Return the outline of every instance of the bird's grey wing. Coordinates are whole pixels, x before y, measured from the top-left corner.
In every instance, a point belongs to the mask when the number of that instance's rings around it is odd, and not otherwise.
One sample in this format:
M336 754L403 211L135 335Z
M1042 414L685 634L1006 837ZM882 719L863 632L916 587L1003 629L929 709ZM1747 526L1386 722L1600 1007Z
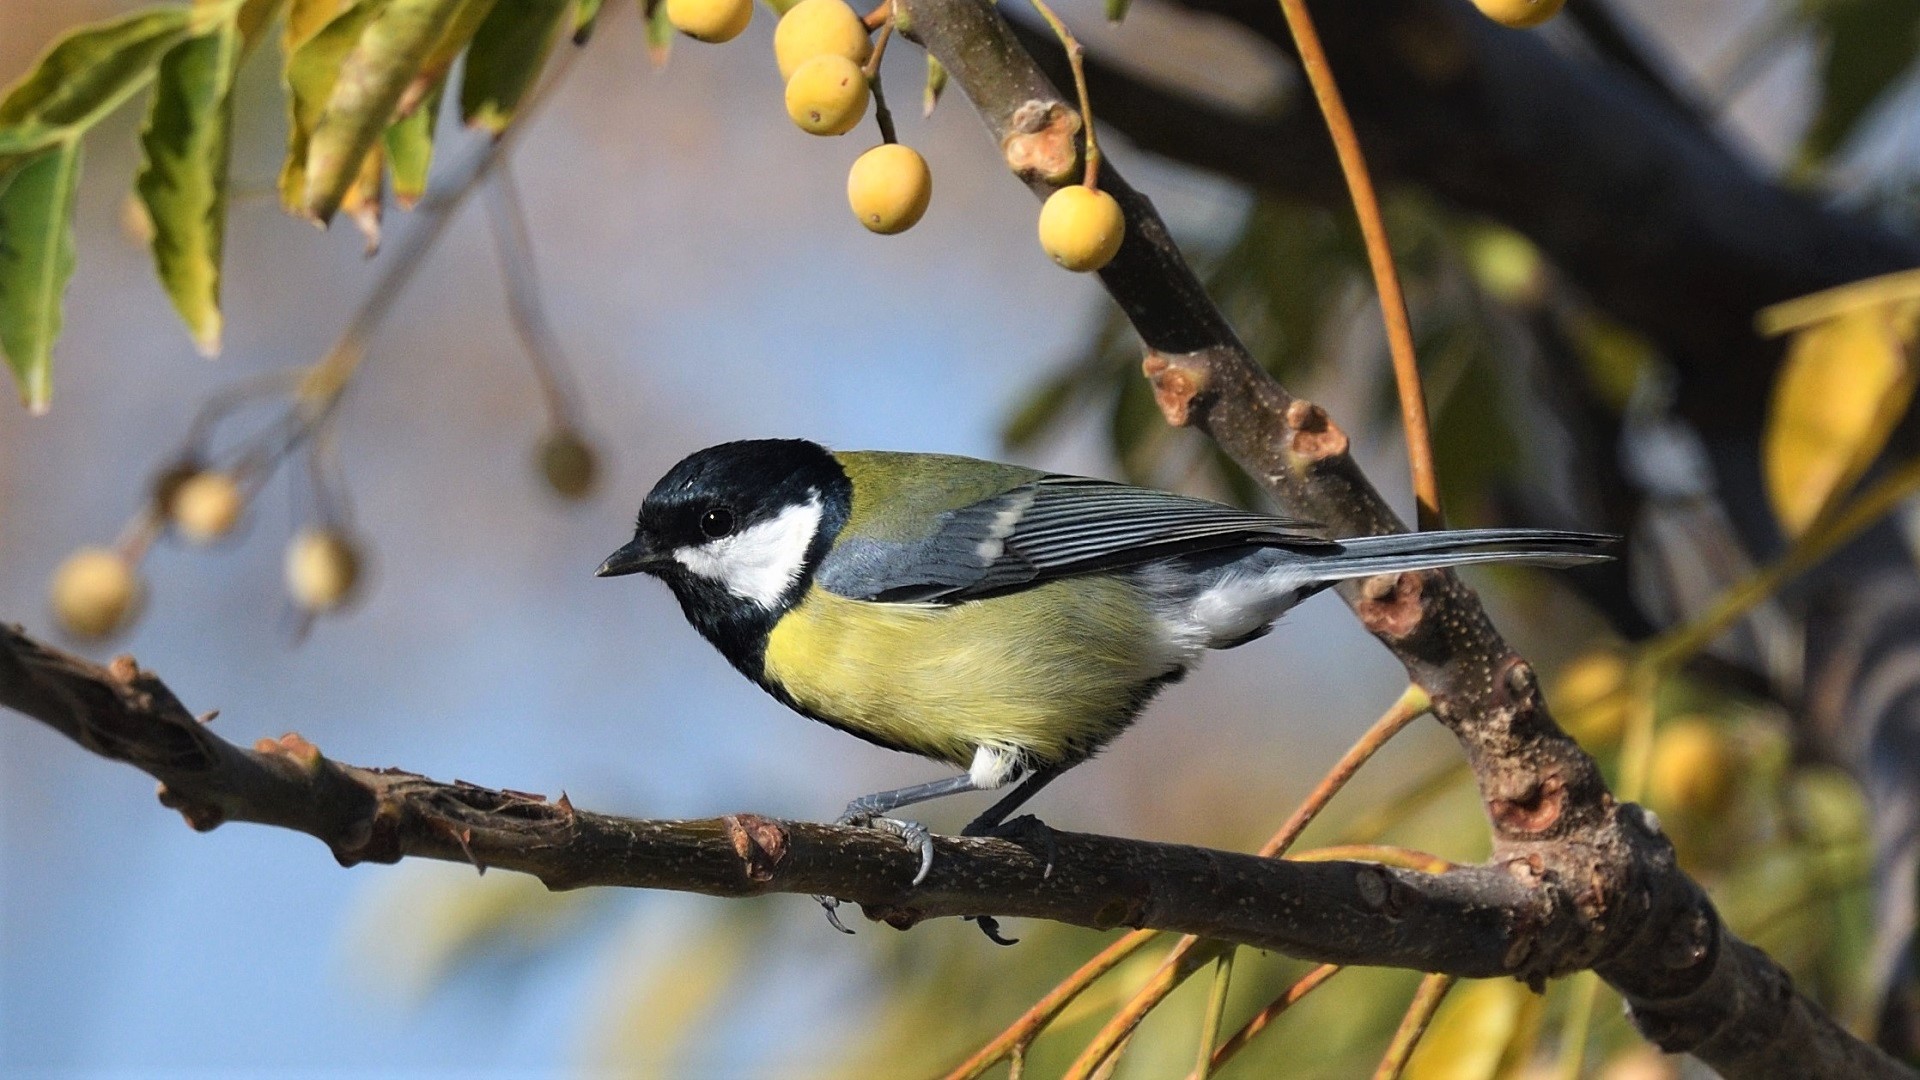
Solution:
M1070 476L1050 475L943 515L932 535L910 543L844 538L820 567L818 582L832 592L857 599L900 602L952 602L1021 589L1060 577L1134 565L1180 554L1249 546L1321 547L1330 543L1310 532L1306 523L1246 511L1214 502L1110 482Z

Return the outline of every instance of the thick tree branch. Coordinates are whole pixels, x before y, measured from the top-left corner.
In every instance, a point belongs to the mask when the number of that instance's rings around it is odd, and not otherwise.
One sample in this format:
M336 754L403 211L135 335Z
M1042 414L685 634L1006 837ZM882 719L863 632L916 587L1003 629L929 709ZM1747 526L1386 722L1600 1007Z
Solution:
M781 892L837 895L862 903L870 916L903 929L927 918L979 913L1042 918L1101 929L1124 925L1196 934L1322 962L1397 967L1475 977L1511 975L1537 983L1556 972L1545 965L1587 931L1574 898L1553 883L1498 865L1427 874L1358 862L1302 862L1072 833L1055 833L1044 854L1004 840L941 837L933 873L920 888L908 886L918 858L890 834L859 828L780 821L749 814L690 821L639 820L577 810L566 800L333 762L296 734L239 748L196 719L161 681L123 656L107 668L42 645L13 627L0 627L0 704L50 726L95 753L139 768L160 781L160 799L202 832L234 820L278 826L320 838L342 865L423 857L530 873L557 890L597 885L667 889L735 897ZM1785 1075L1902 1076L1900 1068L1842 1033L1755 950L1726 937L1717 979L1662 1011L1674 1039L1731 1042L1715 1061L1779 1052L1727 1030L1722 989L1798 1048ZM1692 936L1697 948L1721 947L1716 925L1699 925Z
M251 750L228 742L191 714L160 680L122 656L106 668L38 643L15 628L0 627L0 704L46 724L99 755L135 766L160 781L160 800L202 832L234 820L291 829L320 839L342 865L422 857L530 873L554 889L603 886L667 889L733 897L772 893L831 894L862 903L870 915L902 928L928 918L980 913L1041 918L1099 928L1148 926L1285 952L1308 959L1538 980L1551 973L1531 965L1559 950L1553 940L1582 932L1568 899L1548 883L1526 883L1501 869L1480 867L1429 875L1361 862L1297 862L1189 847L1060 832L1042 853L1005 840L940 837L932 874L918 889L909 885L919 859L910 847L880 830L774 820L749 814L690 821L640 820L578 810L565 800L334 762L296 734L259 741Z
M1525 958L1528 969L1554 975L1592 966L1628 999L1641 1030L1668 1050L1690 1052L1729 1075L1911 1075L1851 1036L1795 992L1785 971L1726 931L1702 891L1676 867L1670 845L1644 810L1614 803L1594 762L1553 723L1531 668L1503 642L1474 595L1451 573L1422 573L1376 578L1341 590L1364 624L1400 658L1469 755L1494 831L1494 864L1530 886L1564 890L1582 934L1527 943L1559 951ZM1350 456L1346 437L1321 408L1291 396L1256 364L1186 265L1151 204L1109 167L1101 180L1127 211L1127 240L1101 278L1149 348L1146 370L1169 422L1203 429L1291 514L1324 523L1335 535L1364 535L1405 529ZM993 8L980 0L895 0L903 30L940 60L980 113L1011 167L1041 197L1075 179L1079 119ZM1278 22L1277 8L1267 3L1263 25Z

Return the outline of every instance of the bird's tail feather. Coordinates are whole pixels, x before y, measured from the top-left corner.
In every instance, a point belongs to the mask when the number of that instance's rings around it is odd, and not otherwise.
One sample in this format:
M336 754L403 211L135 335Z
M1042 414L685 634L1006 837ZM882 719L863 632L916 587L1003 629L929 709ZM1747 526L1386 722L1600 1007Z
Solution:
M1604 534L1568 531L1516 529L1471 529L1341 539L1339 554L1317 554L1307 564L1317 581L1328 583L1357 577L1487 563L1514 562L1551 566L1572 566L1611 559L1619 537Z

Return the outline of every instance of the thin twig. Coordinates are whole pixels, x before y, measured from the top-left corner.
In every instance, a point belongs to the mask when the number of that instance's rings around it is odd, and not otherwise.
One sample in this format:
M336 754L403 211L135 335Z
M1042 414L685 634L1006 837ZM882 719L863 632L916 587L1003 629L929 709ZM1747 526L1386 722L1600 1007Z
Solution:
M1292 861L1313 862L1340 861L1362 861L1415 870L1425 873L1441 873L1454 868L1457 864L1433 854L1399 846L1351 844L1326 847L1288 856Z
M1204 1080L1211 1074L1213 1058L1227 1002L1237 950L1228 950L1218 959L1204 1012L1197 1042L1197 1060L1193 1075Z
M1156 930L1134 930L1124 935L1085 963L1071 975L1058 984L997 1036L946 1075L945 1080L974 1080L1003 1059L1024 1054L1025 1048L1087 988L1159 936Z
M532 368L549 413L551 430L576 430L579 426L577 400L568 362L543 304L536 260L524 208L508 162L500 160L485 181L486 206L502 280L505 285L509 317Z
M1087 188L1097 190L1101 156L1096 136L1095 121L1084 66L1084 47L1044 0L1030 0L1031 4L1058 37L1066 54L1074 79L1082 121L1085 161L1082 183Z
M1361 737L1328 772L1290 817L1259 851L1261 855L1272 857L1284 854L1331 800L1380 749L1411 722L1427 712L1431 705L1427 691L1410 683L1398 699Z
M1221 1068L1284 1012L1342 969L1339 965L1323 964L1312 969L1254 1016L1214 1052L1211 1061L1211 1068L1216 1071ZM1206 1080L1197 1072L1189 1075L1189 1080Z
M1231 950L1231 946L1188 936L1184 938L1136 995L1104 1025L1063 1075L1062 1080L1090 1080L1091 1075L1120 1050L1146 1016L1182 984L1189 976L1212 960Z
M1355 131L1304 0L1278 0L1298 50L1301 65L1324 116L1358 217L1381 305L1387 340L1392 358L1417 507L1417 526L1424 531L1445 528L1428 418L1405 298L1393 259L1377 196Z
M947 1080L973 1080L1016 1048L1029 1044L1062 1010L1095 981L1158 936L1152 931L1135 931L1119 939L1070 975L1012 1024L948 1075ZM1277 857L1284 854L1345 784L1387 741L1430 708L1430 701L1423 689L1410 684L1396 700L1334 765L1274 835L1258 851L1262 857ZM1180 984L1177 980L1167 985L1150 980L1122 1010L1138 1010L1141 1017ZM1199 946L1198 938L1184 937L1169 954L1166 964L1176 966ZM1219 953L1215 949L1186 970L1188 974Z
M1258 852L1263 857L1279 857L1285 853L1330 800L1383 745L1431 706L1425 691L1411 683L1396 701L1341 758L1294 813ZM1174 948L1154 975L1096 1036L1075 1064L1077 1070L1084 1062L1089 1070L1115 1051L1121 1040L1129 1036L1142 1020L1192 974L1228 950L1226 946L1187 935ZM1370 861L1391 862L1397 849L1365 849L1385 853L1385 857L1359 856ZM1070 1069L1067 1078L1084 1075Z
M1422 980L1406 1013L1374 1075L1374 1080L1398 1080L1445 996L1457 980L1452 976L1441 974L1429 974Z
M1813 524L1781 558L1728 589L1706 614L1665 634L1644 646L1648 661L1668 671L1712 643L1756 606L1776 593L1786 583L1825 560L1835 550L1878 521L1920 488L1920 459L1897 467L1830 516Z

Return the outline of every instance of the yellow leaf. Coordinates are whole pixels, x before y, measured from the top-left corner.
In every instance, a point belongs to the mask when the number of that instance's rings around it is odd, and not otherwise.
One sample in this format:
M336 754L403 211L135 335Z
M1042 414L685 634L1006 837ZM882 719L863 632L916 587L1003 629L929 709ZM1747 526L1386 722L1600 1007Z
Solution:
M1913 317L1912 305L1920 303L1920 268L1857 281L1770 306L1759 311L1755 324L1762 336L1771 337L1801 329L1836 316L1863 308L1905 305L1909 308L1902 317L1909 320Z
M1786 362L1777 380L1763 442L1763 465L1770 501L1787 536L1798 536L1864 473L1905 411L1914 391L1914 374L1902 341L1912 330L1908 304L1855 308L1799 331L1790 344Z

